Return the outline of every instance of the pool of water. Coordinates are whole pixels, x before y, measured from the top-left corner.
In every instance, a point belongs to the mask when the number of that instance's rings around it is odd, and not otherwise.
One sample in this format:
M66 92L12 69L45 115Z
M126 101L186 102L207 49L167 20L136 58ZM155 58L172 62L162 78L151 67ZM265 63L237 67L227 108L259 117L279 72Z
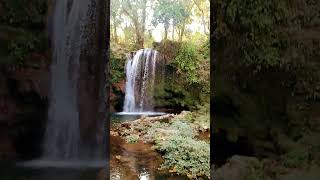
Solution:
M143 116L151 117L158 116L166 114L167 113L161 112L114 112L116 113L111 113L110 118L112 123L120 123L122 122L135 120L141 118Z
M140 116L142 115L151 116L157 116L167 114L163 112L155 112L151 111L147 111L145 112L118 112L113 114L117 115L132 116L139 115L137 116L141 115Z
M0 179L3 180L97 180L99 172L103 169L102 162L96 163L90 166L84 166L86 162L82 162L80 165L79 162L63 162L55 163L46 161L39 162L33 161L31 162L0 162ZM105 160L104 164L105 166L106 162Z

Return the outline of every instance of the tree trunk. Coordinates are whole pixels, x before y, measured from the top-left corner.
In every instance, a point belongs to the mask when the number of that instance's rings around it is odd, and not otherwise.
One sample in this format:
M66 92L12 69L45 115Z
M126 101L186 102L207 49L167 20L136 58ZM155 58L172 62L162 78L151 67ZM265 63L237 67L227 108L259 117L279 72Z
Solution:
M136 43L139 49L144 47L144 34L145 22L144 23L140 22L139 21L137 14L134 15L130 14L128 10L124 8L123 7L123 11L132 21L135 29L136 39ZM145 14L142 21L145 21L146 15L146 12L144 12ZM131 6L132 5L128 4L129 7L131 7ZM133 8L129 8L131 9Z
M202 16L202 20L204 31L204 33L207 34L206 27L206 23L204 15Z
M207 34L207 31L205 17L205 13L203 9L202 10L199 4L198 4L196 0L193 1L194 3L197 7L201 13L201 17L204 30L204 33Z
M113 33L115 42L118 43L117 29L117 28L114 22L113 24Z
M174 33L175 27L176 26L172 25L172 39L174 42Z
M183 24L181 28L179 38L179 42L181 42L182 41L185 29L185 24Z
M142 35L144 35L146 22L146 8L147 0L144 0L143 2L143 6L142 21L142 27L141 31Z
M143 48L144 46L144 39L142 35L138 29L136 32L136 42L139 48Z
M144 39L141 33L141 32L138 20L137 18L132 18L133 23L135 28L136 39L136 43L138 47L139 48L143 48L144 44Z
M168 26L170 26L165 24L164 27L165 28L164 35L164 40L167 40L168 32Z

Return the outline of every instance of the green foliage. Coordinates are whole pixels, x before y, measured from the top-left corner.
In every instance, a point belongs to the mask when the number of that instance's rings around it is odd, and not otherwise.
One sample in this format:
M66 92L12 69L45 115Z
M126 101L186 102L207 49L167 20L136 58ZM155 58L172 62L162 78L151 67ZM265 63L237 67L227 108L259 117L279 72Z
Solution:
M174 24L175 25L183 24L189 17L191 15L187 8L186 4L183 3L183 1L173 0L160 0L159 2L158 0L154 11L153 24L155 26L159 24L163 24L168 27L170 23Z
M139 138L139 135L134 134L126 136L126 142L129 143L134 143L138 142Z
M266 179L265 168L263 163L261 162L259 162L255 164L250 168L250 174L244 179L247 180L264 180Z
M190 111L184 111L174 117L173 120L178 121L185 121L192 122L193 120L193 113Z
M206 36L195 35L194 39L182 43L175 58L173 63L176 69L179 76L178 80L179 84L183 84L182 87L192 87L199 95L199 99L201 103L209 102L210 86L210 66L209 41ZM190 95L194 97L194 94Z
M219 19L223 25L220 27L226 27L229 29L218 29L220 35L225 36L231 35L230 33L237 32L232 36L236 36L241 43L235 43L241 51L242 60L247 64L254 65L259 72L262 67L267 68L277 66L277 67L282 66L284 62L281 58L281 51L287 46L281 40L281 34L272 29L279 24L284 23L288 14L286 1L279 1L273 0L269 1L259 0L247 0L243 1L229 0L227 1L217 1L220 8L225 10L223 15L224 19Z
M168 128L168 129L178 133L179 136L188 137L193 138L197 133L190 125L190 124L185 122L179 121L174 121Z
M190 83L195 83L199 82L199 76L197 73L198 68L200 63L199 60L199 55L197 50L197 46L195 44L187 42L183 43L178 52L178 54L175 59L175 64L176 64L178 68L178 72L187 74L187 81Z
M210 127L210 106L209 104L205 104L205 105L198 106L198 110L196 111L191 112L189 111L184 111L173 118L174 121L183 121L188 122L193 124L193 126L194 130L199 131L207 131Z
M40 28L44 27L45 23L45 18L47 13L47 9L48 5L47 4L48 0L11 0L9 1L1 1L0 4L1 4L0 21L3 24L7 25L23 27L28 28L40 27Z
M121 57L115 54L117 52L111 51L110 56L110 72L112 76L111 77L111 83L117 83L124 79L125 78L124 75L125 75L124 72L125 61L124 57Z
M150 34L146 34L144 38L144 47L147 48L153 48L153 44L155 41L155 40L152 36L151 32L148 33Z
M40 41L37 37L32 34L28 33L27 32L24 36L20 36L11 41L8 48L9 50L9 58L13 60L13 62L22 62L27 56L30 52L36 51L38 47L37 46L40 42Z
M308 150L307 150L303 148L297 148L299 149L295 149L290 152L287 153L281 156L282 162L285 167L294 168L301 167L307 163L309 159L309 154Z
M48 49L48 45L47 38L43 30L44 30L48 6L46 0L12 0L10 1L0 1L0 22L2 26L0 26L0 33L4 35L0 39L1 44L0 61L0 65L15 64L24 64L24 62L32 52L42 53Z
M203 105L202 105L198 107L198 111L196 111L192 113L193 115L194 123L198 129L198 130L203 131L205 131L209 129L210 127L210 104L208 103Z
M35 34L31 32L27 32L20 29L12 33L15 35L14 36L6 41L5 41L1 47L1 53L0 53L3 58L0 59L0 64L4 65L9 64L19 64L21 65L25 64L25 61L29 56L32 52L42 53L46 51L48 47L47 43L47 39L44 33L42 33L35 35Z
M193 120L193 112L184 111L179 115L176 116L168 122L156 122L147 124L133 123L130 128L120 132L121 136L125 136L127 143L135 143L140 139L144 141L154 143L154 148L163 153L164 162L161 166L161 169L167 169L171 172L186 175L190 178L204 177L205 176L210 177L210 145L207 141L197 140L198 130L196 127L196 120ZM201 110L198 112L208 112L208 110Z
M110 8L111 6L110 10L111 10L110 16L113 24L111 25L115 26L118 26L121 22L122 20L120 15L121 7L121 2L118 0L111 0L110 3Z
M125 38L121 39L121 43L122 41L128 49L133 51L134 50L140 49L138 48L137 48L135 36L134 32L132 27L125 27L123 31L124 35L124 37Z
M201 141L194 139L195 133L191 126L187 123L176 121L172 123L168 129L176 133L170 136L164 141L158 140L156 146L157 149L165 153L163 157L165 160L161 167L161 168L166 169L171 169L171 171L180 174L186 175L190 178L196 178L199 176L205 176L210 177L210 145L204 141Z

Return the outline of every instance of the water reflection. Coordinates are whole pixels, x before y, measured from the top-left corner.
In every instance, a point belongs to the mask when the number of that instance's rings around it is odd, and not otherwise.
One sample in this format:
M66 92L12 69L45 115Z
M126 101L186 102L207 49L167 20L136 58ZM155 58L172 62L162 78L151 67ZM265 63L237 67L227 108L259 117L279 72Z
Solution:
M116 168L111 168L110 175L110 179L113 180L121 180L121 176L120 169L119 167L114 167Z
M8 165L7 163L0 163L0 179L3 180L58 180L93 180L97 179L98 174L101 169L102 168L92 167L71 168L59 167L54 167L56 168L50 167L36 167L16 165L17 164L12 163Z
M147 171L145 170L147 169L143 168L143 171L140 172L139 177L140 180L151 180L150 175L151 174Z

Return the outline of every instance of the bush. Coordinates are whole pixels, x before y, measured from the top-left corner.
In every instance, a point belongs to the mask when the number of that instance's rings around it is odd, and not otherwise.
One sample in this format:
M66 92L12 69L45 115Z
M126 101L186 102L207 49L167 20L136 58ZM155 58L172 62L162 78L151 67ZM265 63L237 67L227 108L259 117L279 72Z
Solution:
M281 66L282 64L281 54L280 50L286 46L279 40L282 35L273 29L280 24L285 24L286 18L288 15L288 6L285 1L277 1L273 0L269 1L257 0L251 1L253 0L235 1L237 0L226 1L218 0L218 6L224 11L220 13L224 15L223 19L219 17L218 22L222 28L218 29L218 37L225 37L234 42L235 48L241 50L241 61L244 60L244 63L253 65L259 70L263 67L269 68L267 67ZM237 40L231 38L237 38Z
M126 59L124 58L126 57L121 57L120 55L116 54L116 52L115 51L111 51L110 56L110 63L111 77L111 81L112 83L116 83L120 82L120 81L125 79L125 70L124 68Z
M195 44L191 42L184 42L181 46L178 52L178 54L175 58L175 62L174 62L178 69L178 72L186 74L187 81L190 83L195 83L199 82L199 76L197 72L197 70L199 66L199 61L200 59L196 44Z
M158 145L158 150L165 152L164 158L165 160L161 167L165 169L172 169L172 171L181 174L186 175L190 178L195 178L198 176L205 176L210 177L210 148L209 144L204 141L199 141L187 136L179 135L175 136L172 136L168 139Z
M210 114L209 109L210 111L210 105L208 104L204 104L206 105L198 106L198 110L193 112L188 111L184 111L184 112L174 117L174 120L179 121L185 121L193 123L194 127L196 127L196 130L205 131L209 129L210 125Z
M307 150L303 148L298 148L300 149L295 149L290 152L287 153L281 156L282 162L283 160L283 164L285 167L294 168L301 167L303 165L308 162L309 158L309 154L308 150Z
M139 135L131 134L133 135L130 135L126 136L126 142L129 143L134 143L138 142L139 138Z
M160 151L165 153L163 157L165 161L164 162L161 167L163 169L170 169L171 172L175 172L178 174L186 175L190 178L195 178L199 176L205 176L210 177L210 145L204 141L194 139L196 133L189 123L180 121L174 121L170 126L166 128L167 132L172 132L164 141L159 134L155 133L154 134L156 145L155 144L156 149Z
M1 24L16 26L18 26L26 28L41 28L45 27L45 18L47 14L48 2L47 0L12 0L8 1L2 1L1 4L0 20Z

